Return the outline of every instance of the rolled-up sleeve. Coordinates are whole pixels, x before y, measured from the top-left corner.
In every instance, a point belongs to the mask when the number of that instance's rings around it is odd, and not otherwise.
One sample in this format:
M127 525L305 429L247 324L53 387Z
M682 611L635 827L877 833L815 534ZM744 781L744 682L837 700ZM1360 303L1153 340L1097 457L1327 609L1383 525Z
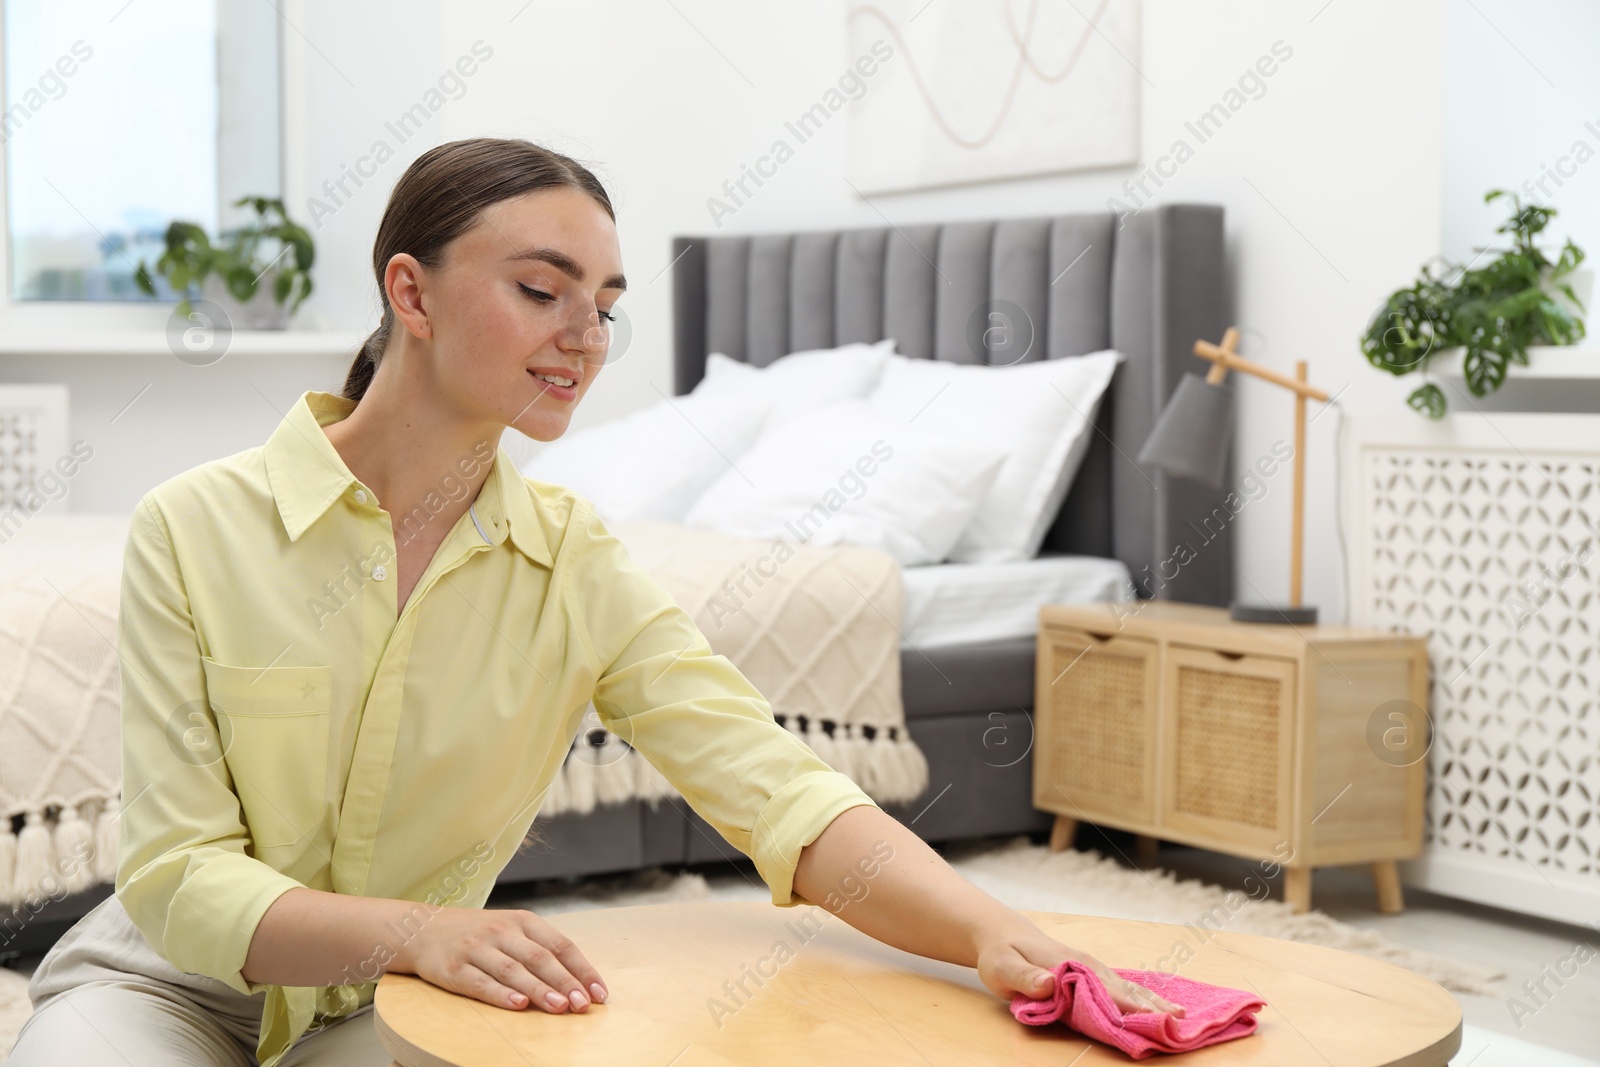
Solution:
M154 947L177 968L219 979L242 993L253 994L269 987L244 980L241 971L258 921L278 896L301 883L247 854L251 841L222 753L217 722L208 701L201 653L180 569L158 504L148 494L134 510L124 555L118 633L120 659L123 792L116 893L134 923Z
M595 515L587 501L578 502L568 534L585 538L577 565L568 575L568 594L595 668L594 707L606 726L641 753L728 842L751 859L779 907L810 903L794 893L793 878L803 847L813 842L841 812L857 805L877 805L850 777L829 767L807 745L775 721L769 702L725 656L715 653L688 613L641 567Z

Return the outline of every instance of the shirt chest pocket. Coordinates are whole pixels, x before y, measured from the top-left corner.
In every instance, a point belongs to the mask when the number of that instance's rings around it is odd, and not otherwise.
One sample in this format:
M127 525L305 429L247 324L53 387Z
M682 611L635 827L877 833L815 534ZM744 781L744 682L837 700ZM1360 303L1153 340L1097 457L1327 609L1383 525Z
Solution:
M202 656L210 704L216 716L223 752L258 858L269 860L274 850L284 860L310 846L321 829L326 804L332 682L332 666L261 668L229 665Z

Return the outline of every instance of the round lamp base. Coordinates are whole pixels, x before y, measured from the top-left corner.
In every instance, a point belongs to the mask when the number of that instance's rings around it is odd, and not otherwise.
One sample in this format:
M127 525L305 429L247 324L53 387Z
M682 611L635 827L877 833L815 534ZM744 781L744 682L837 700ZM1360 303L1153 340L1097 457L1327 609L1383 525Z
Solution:
M1315 606L1304 606L1294 607L1234 602L1230 609L1230 618L1235 621L1257 623L1299 625L1313 625L1317 624L1318 610Z

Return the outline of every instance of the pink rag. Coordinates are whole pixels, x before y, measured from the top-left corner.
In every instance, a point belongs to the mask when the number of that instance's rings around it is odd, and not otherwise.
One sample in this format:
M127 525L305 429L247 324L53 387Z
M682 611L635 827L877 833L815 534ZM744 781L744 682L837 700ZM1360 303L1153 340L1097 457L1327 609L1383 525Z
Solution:
M1155 1052L1178 1053L1253 1034L1257 1027L1256 1013L1267 1004L1253 993L1207 984L1164 972L1114 969L1115 973L1186 1009L1182 1019L1165 1013L1141 1011L1125 1013L1117 1007L1103 981L1088 967L1075 961L1066 961L1054 969L1055 979L1050 997L1037 1000L1019 992L1012 997L1011 1012L1020 1022L1041 1026L1059 1020L1077 1033L1120 1049L1135 1059L1143 1059Z

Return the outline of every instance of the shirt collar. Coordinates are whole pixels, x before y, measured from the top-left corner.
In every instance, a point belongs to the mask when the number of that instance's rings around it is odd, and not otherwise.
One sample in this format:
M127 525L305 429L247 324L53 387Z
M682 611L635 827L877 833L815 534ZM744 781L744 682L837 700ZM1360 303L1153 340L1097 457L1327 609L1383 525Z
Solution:
M361 486L321 428L349 416L357 402L333 393L311 390L304 393L270 436L264 449L268 480L289 539L293 542L352 486ZM503 448L496 446L494 461L473 508L483 533L493 545L508 539L531 560L548 568L553 565L534 493Z

